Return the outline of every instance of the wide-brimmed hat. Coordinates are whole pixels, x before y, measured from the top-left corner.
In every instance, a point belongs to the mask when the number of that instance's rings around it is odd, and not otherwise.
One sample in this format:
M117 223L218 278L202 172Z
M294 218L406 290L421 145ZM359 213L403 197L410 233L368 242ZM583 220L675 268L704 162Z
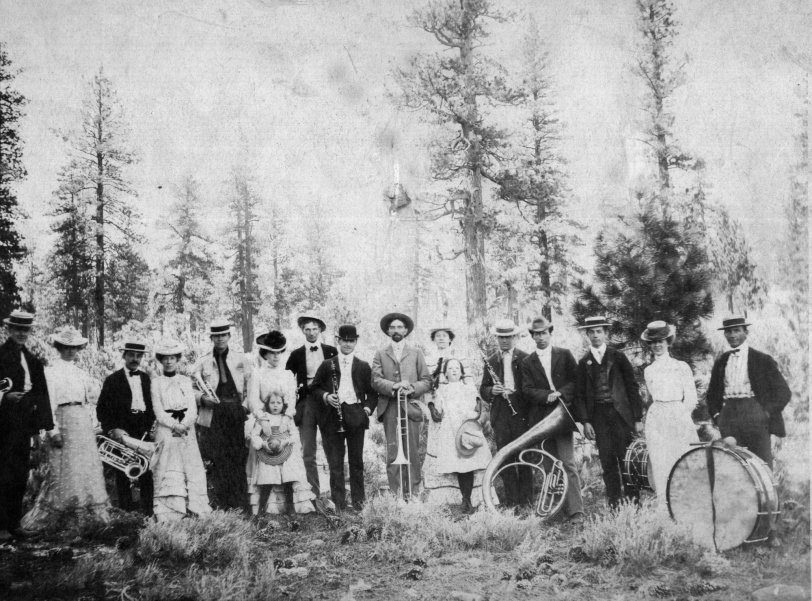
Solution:
M646 329L641 335L641 340L648 342L654 342L662 340L666 340L675 336L675 327L661 320L657 320L649 323L646 328Z
M595 327L611 327L611 324L606 320L605 316L600 315L598 316L592 316L585 318L583 324L577 327L577 329L587 329Z
M86 345L88 341L88 339L81 336L80 332L71 326L65 326L51 336L52 344L59 344L66 347L80 347Z
M486 444L486 440L480 423L474 419L470 419L463 422L457 430L455 441L457 452L461 457L469 457L473 455L478 448Z
M293 445L285 445L285 436L275 432L266 437L262 436L263 440L269 443L269 447L272 440L281 442L281 449L277 452L271 452L261 447L257 452L258 458L264 463L270 465L281 465L290 457Z
M128 352L145 353L147 349L147 345L144 341L137 338L124 339L122 346L117 349L121 352Z
M33 327L34 323L34 314L20 310L14 310L8 317L3 320L3 323L8 326L25 329L29 329Z
M256 344L261 349L279 353L285 351L287 347L287 339L281 331L273 330L256 338Z
M555 327L545 317L541 316L533 319L528 329L531 335L536 332L553 331ZM541 324L536 327L532 327L536 324Z
M213 335L230 334L233 324L229 320L225 319L218 319L210 323L209 332L209 336Z
M342 325L338 328L337 337L338 339L349 340L357 340L359 336L355 325L346 324Z
M745 317L739 316L731 316L723 319L721 328L717 328L717 330L725 330L730 328L739 327L745 327L753 324L748 323Z
M322 333L326 330L326 323L324 320L317 316L315 311L310 311L304 313L297 318L297 324L300 329L303 328L306 323L311 321L317 323Z
M170 356L181 355L185 349L184 345L179 341L169 338L165 338L156 343L154 353L157 356Z
M497 321L491 330L491 334L495 336L500 336L504 337L518 335L521 331L517 325L511 319L503 319Z
M414 327L414 323L412 319L403 313L394 312L384 315L380 322L380 327L383 332L388 334L388 328L392 321L398 320L404 323L407 329L407 335L413 331Z
M438 327L432 328L430 331L430 339L433 341L437 332L443 331L447 332L450 340L453 341L455 337L455 333L451 327L443 325Z

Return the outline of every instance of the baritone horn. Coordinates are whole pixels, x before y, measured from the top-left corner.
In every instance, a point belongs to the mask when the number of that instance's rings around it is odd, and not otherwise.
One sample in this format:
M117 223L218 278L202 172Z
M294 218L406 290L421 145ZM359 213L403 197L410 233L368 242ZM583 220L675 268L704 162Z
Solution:
M411 464L410 459L404 451L404 437L407 453L409 448L409 435L408 412L408 395L403 388L399 388L397 392L397 454L392 464L400 466L399 471L399 476L401 487L403 487L403 469L406 465L406 474L408 482L408 496L410 497L412 492L411 487Z
M102 462L124 473L131 481L135 481L152 468L154 462L160 449L160 444L153 443L125 435L122 438L122 444L106 436L99 434L96 437L99 452Z
M533 474L533 480L540 482L538 498L535 502L535 513L543 519L548 519L557 514L562 507L570 484L561 461L542 449L533 448L534 445L558 434L576 430L575 421L563 401L559 400L558 404L548 416L521 436L503 447L495 454L485 470L482 487L483 503L487 509L496 510L496 504L493 487L497 476L507 469L525 468L530 474L519 476L523 478ZM518 452L518 460L508 463L508 458Z

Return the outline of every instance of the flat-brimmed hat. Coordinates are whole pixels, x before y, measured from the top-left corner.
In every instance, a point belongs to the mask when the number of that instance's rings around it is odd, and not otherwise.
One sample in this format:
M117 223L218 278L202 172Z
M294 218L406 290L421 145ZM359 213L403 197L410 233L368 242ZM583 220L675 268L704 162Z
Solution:
M585 318L584 323L576 328L578 329L587 329L595 327L611 327L611 324L607 321L605 317L601 315L602 316L592 316Z
M521 331L511 319L503 319L497 321L491 330L491 335L506 337L520 334Z
M753 324L748 323L745 317L739 316L731 316L723 319L721 328L717 328L717 330L725 330L730 328L739 327L745 327Z
M14 310L8 317L3 320L3 323L8 326L24 329L32 328L34 324L34 314L20 310Z
M229 320L225 319L218 319L210 323L209 332L209 336L213 335L230 334L231 329L233 325Z
M147 349L147 346L145 342L139 339L134 338L124 340L122 346L117 349L121 352L128 352L145 353Z
M285 437L278 433L272 433L266 438L262 437L264 441L270 443L271 441L278 440L281 444L281 450L275 453L262 448L257 451L258 458L264 463L270 465L281 465L290 457L292 450L292 445L284 445Z
M412 319L403 313L394 312L385 315L380 322L381 329L384 333L388 333L388 328L392 321L399 320L407 327L407 334L412 332L414 328L414 323Z
M273 330L256 338L256 344L261 349L279 353L285 351L287 347L287 339L281 331Z
M435 327L430 330L430 339L433 341L437 332L443 331L447 332L448 335L451 341L453 341L455 337L455 334L453 330L450 326L441 326L439 327Z
M337 338L344 340L356 340L360 337L357 332L356 326L347 324L341 325L338 329Z
M315 311L311 311L303 314L297 318L297 324L300 329L303 328L306 323L311 321L317 323L322 333L326 330L326 323L324 320L317 316Z
M181 355L185 349L184 345L179 341L169 338L165 338L155 344L154 354L157 356L170 356Z
M531 335L536 332L553 331L554 327L546 318L542 316L543 317L535 317L532 321L528 329ZM534 324L541 324L534 328Z
M641 335L641 340L648 342L654 342L662 340L666 340L675 336L675 327L661 320L657 320L649 323L646 328L646 329Z
M473 455L477 449L485 444L486 440L481 425L477 420L470 419L463 422L457 430L455 441L457 451L460 456L465 457L469 457Z
M65 326L51 336L52 344L59 344L66 347L80 347L86 345L88 341L88 339L81 336L80 332L71 326Z

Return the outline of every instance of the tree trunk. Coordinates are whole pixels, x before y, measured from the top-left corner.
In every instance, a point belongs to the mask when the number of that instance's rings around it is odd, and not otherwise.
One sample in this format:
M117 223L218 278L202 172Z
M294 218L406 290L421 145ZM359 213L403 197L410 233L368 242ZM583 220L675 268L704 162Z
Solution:
M251 229L252 216L251 211L250 200L248 197L248 191L246 188L246 196L244 199L245 207L244 211L245 253L244 257L245 265L245 292L243 298L243 349L246 353L251 351L254 339L253 312L254 303L257 299L253 299L252 255L253 251L251 243L252 240Z
M105 222L104 209L104 185L102 181L103 169L103 157L102 153L97 153L98 177L96 188L96 231L95 236L96 242L95 265L95 292L94 297L96 308L96 321L97 343L99 347L103 347L105 342L105 297L104 293L105 275L105 249L104 226Z

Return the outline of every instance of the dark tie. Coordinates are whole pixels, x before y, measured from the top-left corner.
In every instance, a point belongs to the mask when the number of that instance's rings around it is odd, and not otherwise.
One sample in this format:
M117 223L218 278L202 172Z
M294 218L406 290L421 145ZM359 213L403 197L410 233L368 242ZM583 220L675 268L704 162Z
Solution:
M317 346L311 346L309 350L312 352L317 352L319 347Z
M732 354L737 354L739 353L741 349L739 348L735 348L737 349L733 349L729 352Z
M129 371L129 377L134 377L140 375L142 372L139 370L131 370L133 371Z

